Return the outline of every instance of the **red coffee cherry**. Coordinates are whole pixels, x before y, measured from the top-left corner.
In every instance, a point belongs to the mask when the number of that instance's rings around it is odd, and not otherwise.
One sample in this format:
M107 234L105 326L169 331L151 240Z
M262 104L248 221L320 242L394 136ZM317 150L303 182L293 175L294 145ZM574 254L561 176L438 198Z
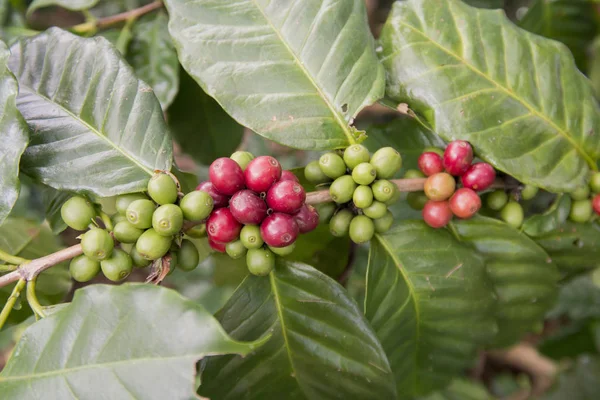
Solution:
M218 243L209 238L208 239L208 243L211 248L216 251L221 253L225 253L226 251L226 244L222 243Z
M291 214L293 214L300 210L303 205L306 198L306 194L304 188L297 182L289 180L284 180L277 182L268 190L266 198L267 206L277 212L281 212Z
M476 163L469 168L461 177L461 181L463 186L467 188L472 189L476 191L481 191L485 190L490 187L493 183L496 177L496 173L494 169L490 164L486 163Z
M279 180L282 174L282 169L280 163L275 158L268 156L259 156L249 163L244 172L247 188L258 193L267 192L272 185Z
M260 198L257 194L249 190L243 190L238 192L231 198L229 209L236 220L242 224L259 225L267 215L267 205L264 200Z
M443 161L441 156L439 154L432 152L425 152L419 157L418 162L419 169L427 176L430 176L434 174L439 173L444 171Z
M297 182L299 182L299 180L297 176L290 171L286 170L283 170L281 176L280 181L289 180Z
M278 213L274 213L266 218L261 225L260 229L262 237L266 244L272 247L283 247L288 246L294 243L299 233L299 227L294 218L288 214Z
M443 165L448 173L455 176L459 176L465 173L469 168L473 159L473 152L472 148L468 142L459 140L450 143L444 152Z
M300 211L293 216L295 220L298 225L300 233L307 233L313 231L318 226L319 222L319 214L317 210L311 205L306 205L306 204L301 207Z
M600 194L596 194L598 195L595 195L592 201L593 210L594 210L596 214L600 215Z
M232 195L244 188L245 181L244 180L244 173L238 163L231 159L226 157L222 157L214 161L209 168L209 178L218 192L227 195Z
M447 201L435 201L429 200L425 205L422 212L423 218L426 223L430 226L434 228L440 228L444 227L451 221L453 214Z
M196 190L201 190L207 192L213 199L214 207L215 209L225 207L229 204L229 197L217 191L211 181L206 181L199 184L196 188Z
M242 226L236 219L228 208L219 208L221 209L214 210L208 219L206 224L208 236L214 241L220 243L228 243L238 238L241 230Z
M466 219L470 218L478 212L481 207L481 200L478 194L474 190L467 188L459 188L449 201L449 205L454 215L462 219Z

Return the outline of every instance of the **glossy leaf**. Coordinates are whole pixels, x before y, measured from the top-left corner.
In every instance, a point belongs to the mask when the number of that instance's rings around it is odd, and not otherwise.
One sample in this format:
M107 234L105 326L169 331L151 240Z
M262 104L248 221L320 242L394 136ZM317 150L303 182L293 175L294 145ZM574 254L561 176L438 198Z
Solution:
M86 10L91 8L95 6L100 0L33 0L29 6L27 10L28 15L37 9L52 6L58 6L70 10L75 11Z
M57 28L52 28L42 34L19 42L12 47L9 67L16 74L20 87L17 105L32 130L30 145L24 155L21 167L27 174L56 189L93 192L101 197L143 190L154 170L170 170L172 155L171 143L159 104L150 87L138 79L116 50L103 38L81 38Z
M46 399L49 394L55 398L97 399L99 393L109 398L178 399L186 400L194 398L195 362L208 355L235 353L244 355L260 346L259 342L243 343L232 340L207 311L171 290L151 285L126 285L119 286L92 285L77 291L71 305L28 328L0 376L0 391L8 398Z
M363 0L310 0L299 2L288 0L272 2L264 0L220 1L166 0L166 4L170 15L169 29L177 48L181 64L193 76L209 95L213 96L237 121L269 139L296 148L318 150L344 147L363 135L352 126L352 121L361 109L382 97L384 89L384 71L377 61Z
M571 207L571 198L567 195L558 195L548 210L542 214L535 214L528 218L523 224L522 228L523 232L530 236L539 236L557 229L566 221L569 215Z
M478 382L473 382L461 379L453 380L449 387L441 391L419 399L422 400L493 400L493 398L482 384Z
M584 184L590 167L596 168L595 161L600 155L600 111L588 81L577 69L569 52L563 45L519 29L507 19L503 12L473 8L457 0L408 0L396 3L381 35L381 59L387 72L387 96L398 102L405 102L424 117L436 133L448 140L461 139L469 141L480 156L502 171L506 172L522 181L554 191L571 191Z
M496 325L493 314L494 304L492 290L486 277L483 260L468 247L461 244L446 230L435 230L425 225L424 221L403 221L394 225L389 232L372 240L367 275L367 284L365 304L365 315L375 330L385 350L395 377L398 391L404 398L422 396L445 387L457 375L470 366L476 355L478 347L490 340L496 332Z
M392 375L385 355L373 331L354 302L339 284L305 264L280 262L268 278L249 276L240 286L226 305L217 315L223 326L237 340L252 340L272 331L273 336L265 345L245 358L228 356L210 359L202 375L203 383L199 390L202 396L218 399L280 399L326 399L331 398L360 399L371 398L392 399L396 398Z

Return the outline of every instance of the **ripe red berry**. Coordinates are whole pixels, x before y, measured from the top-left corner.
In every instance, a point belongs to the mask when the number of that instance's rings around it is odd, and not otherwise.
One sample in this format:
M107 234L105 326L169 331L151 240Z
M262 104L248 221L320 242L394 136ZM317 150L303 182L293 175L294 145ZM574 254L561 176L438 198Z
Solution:
M600 194L596 194L592 201L593 209L594 210L596 214L600 215Z
M232 195L244 188L244 173L238 163L231 159L226 157L222 157L214 161L209 168L209 176L211 181L218 192L227 195Z
M217 191L211 181L206 181L199 184L196 188L196 190L201 190L207 192L213 199L215 209L225 207L229 204L229 197Z
M490 187L493 183L496 177L496 173L494 169L490 164L486 163L477 163L473 165L462 175L461 180L463 186L467 188L472 189L476 191L481 191L485 190Z
M425 205L422 212L423 218L426 223L430 226L434 228L441 228L447 225L451 220L453 215L449 205L447 201L435 201L429 200Z
M294 182L299 182L299 180L297 176L290 171L286 170L282 171L282 172L280 180L282 181L287 180L296 181Z
M306 198L306 194L304 188L297 182L288 180L284 180L275 183L267 192L266 201L268 206L275 211L284 213L293 214L300 210Z
M260 229L262 237L266 244L272 247L283 247L288 246L295 242L299 232L299 227L294 218L288 214L278 213L274 213L266 218L261 225Z
M439 173L444 171L443 161L439 154L432 152L425 152L419 157L418 162L419 169L427 176L430 176L434 174Z
M268 156L260 156L251 161L246 168L244 172L247 187L252 190L258 193L267 192L272 185L279 180L282 174L282 169L280 164L275 158Z
M230 210L235 219L242 224L258 225L267 217L267 205L263 199L253 192L249 190L243 190L236 193L230 200Z
M209 238L208 239L208 243L211 248L216 251L221 253L225 253L226 251L226 244L222 243L218 243Z
M449 205L454 215L462 219L470 218L478 212L481 207L481 200L478 194L473 190L469 188L459 188L449 201Z
M307 233L313 231L318 226L319 222L319 214L317 210L311 205L306 205L306 204L301 207L300 211L293 216L295 220L298 225L300 233Z
M459 140L450 143L445 150L443 160L443 164L447 172L455 176L459 176L465 173L469 168L473 159L473 152L472 148L468 142Z
M228 243L238 238L240 232L242 228L242 226L235 218L228 208L219 208L221 209L214 210L208 219L206 224L208 237L217 243Z

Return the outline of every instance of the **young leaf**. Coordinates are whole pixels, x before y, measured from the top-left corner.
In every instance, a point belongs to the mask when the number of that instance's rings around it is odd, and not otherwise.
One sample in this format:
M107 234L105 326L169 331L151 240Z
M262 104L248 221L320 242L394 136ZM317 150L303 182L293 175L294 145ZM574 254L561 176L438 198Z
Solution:
M237 342L231 339L212 316L203 308L184 298L174 291L159 286L127 284L120 286L93 285L77 291L71 305L28 328L15 349L13 355L0 375L0 391L6 398L39 399L51 393L52 397L64 399L72 398L87 399L98 398L98 394L111 399L133 398L146 399L190 399L194 397L195 365L198 360L208 355L235 353L245 355L259 347L266 340L250 343Z
M81 38L57 28L52 28L42 34L19 42L12 47L9 67L16 74L20 89L16 104L32 130L30 145L24 155L21 166L26 173L52 187L63 190L88 191L103 197L143 190L154 170L170 170L172 155L171 142L160 106L150 87L135 77L132 70L109 42L102 38Z
M555 230L566 221L569 215L571 207L571 196L564 194L560 194L556 198L550 208L542 214L536 214L528 218L525 221L522 228L523 232L530 236L539 236Z
M396 399L396 394L391 371L385 355L374 333L353 301L339 284L311 267L303 264L279 261L276 269L267 277L247 277L226 305L217 315L223 326L237 340L252 340L270 332L274 335L267 344L245 358L228 356L209 359L202 376L201 395L217 399L251 398L268 399L290 398L299 399L322 399L329 398L362 399L369 398Z
M58 6L70 10L75 11L86 10L91 8L95 6L100 0L33 0L29 6L27 10L27 14L29 15L37 9L45 7L54 6Z
M354 118L363 107L373 103L384 94L384 72L377 60L368 23L363 0L310 0L299 2L276 2L249 0L236 1L190 0L166 0L170 16L169 29L178 50L180 62L190 75L240 123L271 140L296 148L315 150L343 147L356 141L362 134L351 125Z
M423 115L436 132L447 140L461 139L469 141L482 158L522 181L554 191L571 191L584 184L590 168L596 168L595 161L600 155L600 111L588 81L577 69L569 52L562 44L527 32L513 25L501 11L475 9L457 0L408 0L396 3L381 35L382 52L381 58L387 71L387 94L396 102L407 102L411 108Z
M453 378L471 365L479 346L487 342L493 337L497 329L493 314L494 302L482 259L466 246L462 245L447 230L434 230L421 221L402 221L384 235L377 235L371 243L365 304L365 314L375 330L387 354L397 385L397 391L407 398L425 395L432 391L444 388Z

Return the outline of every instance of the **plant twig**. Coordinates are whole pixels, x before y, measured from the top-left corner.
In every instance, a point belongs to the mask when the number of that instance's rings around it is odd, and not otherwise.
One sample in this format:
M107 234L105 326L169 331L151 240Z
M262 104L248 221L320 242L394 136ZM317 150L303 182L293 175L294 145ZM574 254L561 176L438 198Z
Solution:
M26 283L26 280L21 278L15 286L4 307L0 313L0 330L1 330L9 316L14 306L14 305Z
M7 253L0 249L0 260L4 261L11 264L15 264L19 265L31 261L20 257L11 255Z
M141 16L163 7L162 1L155 1L144 6L118 14L90 21L71 27L71 30L77 33L84 33L93 32L97 30L106 28L116 24L141 17Z
M36 283L36 279L35 277L27 283L26 296L29 305L36 315L42 318L47 317L37 297L35 290Z

